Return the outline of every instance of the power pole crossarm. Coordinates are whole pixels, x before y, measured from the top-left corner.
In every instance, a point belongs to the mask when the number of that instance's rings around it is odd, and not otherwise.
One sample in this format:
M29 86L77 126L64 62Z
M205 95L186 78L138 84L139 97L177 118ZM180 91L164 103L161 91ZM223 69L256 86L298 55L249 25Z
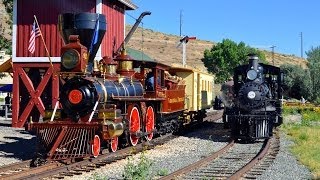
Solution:
M190 37L186 36L181 39L180 40L180 44L182 44L182 49L183 47L182 51L183 49L182 56L183 56L182 59L182 63L185 68L186 64L186 44L187 44L189 40L194 40L197 38L195 37Z

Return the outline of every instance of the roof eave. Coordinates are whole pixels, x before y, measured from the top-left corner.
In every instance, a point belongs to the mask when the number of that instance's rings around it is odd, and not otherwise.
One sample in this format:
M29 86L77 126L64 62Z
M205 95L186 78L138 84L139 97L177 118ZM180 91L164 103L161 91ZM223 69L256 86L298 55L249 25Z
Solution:
M130 1L128 0L117 0L121 3L123 4L128 8L125 10L134 10L138 8L137 6Z

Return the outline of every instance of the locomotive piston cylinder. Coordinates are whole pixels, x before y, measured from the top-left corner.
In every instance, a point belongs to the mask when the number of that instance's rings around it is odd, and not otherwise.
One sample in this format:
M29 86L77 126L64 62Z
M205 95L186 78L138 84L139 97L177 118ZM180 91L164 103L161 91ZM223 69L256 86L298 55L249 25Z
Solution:
M107 127L105 128L107 129L103 128L104 134L106 130L109 136L109 138L120 136L122 133L123 135L124 127L124 126L122 122L118 122L106 121L108 122L104 123L104 127Z

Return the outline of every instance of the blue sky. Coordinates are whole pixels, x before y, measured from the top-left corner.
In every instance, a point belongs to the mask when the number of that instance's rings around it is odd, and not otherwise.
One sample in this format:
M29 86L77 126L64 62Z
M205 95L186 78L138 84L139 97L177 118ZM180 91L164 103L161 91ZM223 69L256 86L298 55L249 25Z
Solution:
M312 47L320 46L320 1L316 0L301 1L297 0L267 0L263 1L255 0L199 0L195 1L189 0L132 0L139 8L134 11L127 11L127 14L137 18L144 11L151 11L152 15L146 16L143 20L143 27L157 31L170 34L179 35L180 31L179 27L180 21L180 12L182 9L182 35L195 36L199 39L219 42L223 39L228 38L236 42L242 41L248 45L254 47L263 48L271 51L270 46L275 45L275 52L283 53L291 55L301 56L301 44L300 31L303 35L303 52L308 51ZM126 23L133 24L135 20L126 15ZM305 52L302 56L306 57Z

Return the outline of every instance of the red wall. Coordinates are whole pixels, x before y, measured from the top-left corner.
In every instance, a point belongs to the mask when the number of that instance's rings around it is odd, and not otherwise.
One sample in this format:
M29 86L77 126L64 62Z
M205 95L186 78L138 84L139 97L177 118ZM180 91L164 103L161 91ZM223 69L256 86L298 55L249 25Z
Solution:
M36 15L47 46L49 50L51 57L60 57L60 49L63 44L62 38L61 38L57 28L58 16L60 13L73 12L96 12L95 8L96 6L96 0L17 0L17 28L16 57L46 57L46 52L44 46L40 37L36 38L36 49L34 54L29 53L28 49L31 27L32 29L33 15ZM102 43L102 56L108 55L112 55L113 38L116 37L116 42L119 46L124 38L124 10L119 8L120 4L114 4L115 1L111 0L103 0L103 14L105 14L107 18L107 30Z
M102 11L106 16L107 22L107 31L103 40L101 48L103 57L104 56L106 55L110 56L112 55L114 40L115 42L115 50L118 48L124 39L124 12L123 5L110 3L108 0L103 0L103 4Z

